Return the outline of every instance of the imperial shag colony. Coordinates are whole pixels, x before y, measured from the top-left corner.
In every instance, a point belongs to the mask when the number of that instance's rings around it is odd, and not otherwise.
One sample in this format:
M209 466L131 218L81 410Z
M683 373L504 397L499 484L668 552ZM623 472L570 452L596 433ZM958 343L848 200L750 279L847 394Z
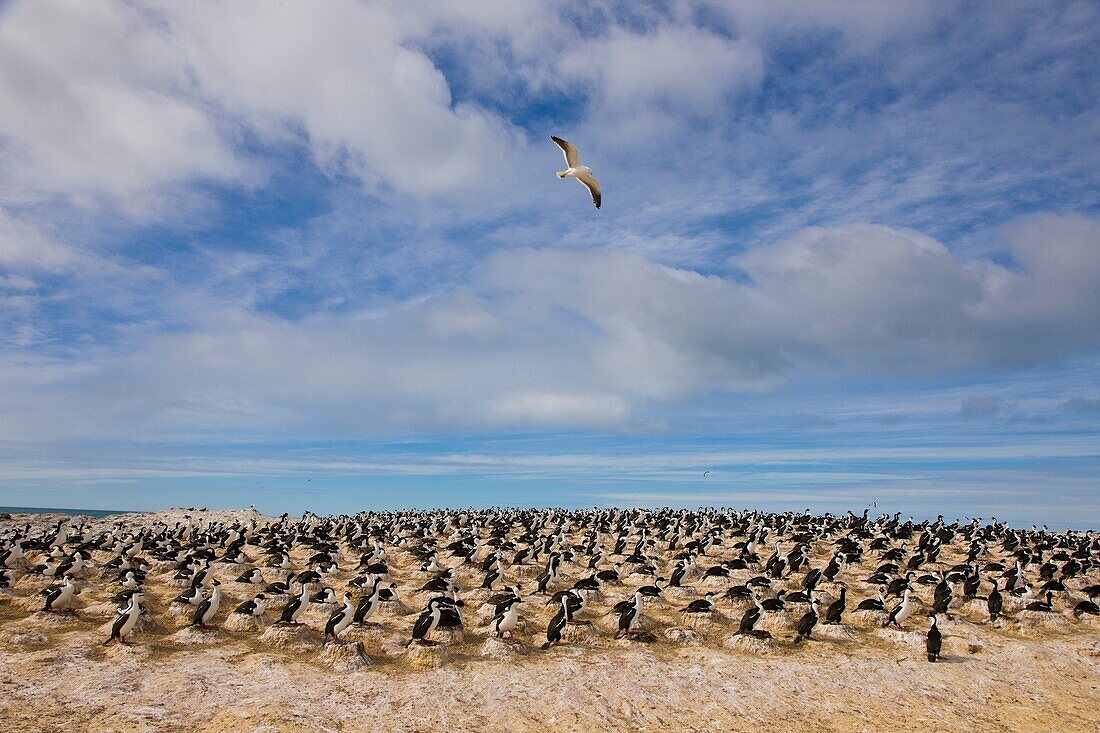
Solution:
M270 519L257 514L229 521L208 520L198 510L171 524L128 514L101 520L63 518L48 525L8 521L0 527L0 621L61 615L75 623L104 623L104 643L149 642L190 627L213 643L225 635L257 635L259 642L281 638L270 629L285 629L303 644L338 648L354 640L362 656L364 633L401 642L380 645L377 653L399 656L439 645L497 644L501 653L546 650L569 644L712 642L751 649L799 648L826 635L856 643L893 630L925 636L920 655L933 663L944 656L945 623L983 625L1009 635L1037 623L1069 633L1089 626L1100 612L1100 538L1091 533L1013 528L1002 522L903 521L899 515L776 513L724 510L557 510L494 509L385 512Z

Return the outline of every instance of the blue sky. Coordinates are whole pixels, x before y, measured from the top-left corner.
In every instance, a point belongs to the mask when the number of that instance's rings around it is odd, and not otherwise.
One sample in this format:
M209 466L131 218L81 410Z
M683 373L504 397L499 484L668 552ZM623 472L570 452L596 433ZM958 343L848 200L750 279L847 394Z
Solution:
M49 1L0 3L0 504L105 508L254 504L272 512L442 505L724 505L837 511L869 505L910 515L980 516L1077 526L1100 525L1100 72L1098 3L541 2L94 3ZM595 212L579 184L554 178L563 163L548 134L574 140L604 185L604 209Z

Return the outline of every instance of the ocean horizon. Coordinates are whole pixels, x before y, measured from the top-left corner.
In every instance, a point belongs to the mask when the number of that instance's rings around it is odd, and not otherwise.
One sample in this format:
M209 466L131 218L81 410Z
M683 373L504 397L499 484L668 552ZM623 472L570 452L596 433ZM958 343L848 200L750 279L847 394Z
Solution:
M134 513L134 510L109 510L87 509L56 508L38 507L22 507L0 506L0 513L9 514L62 514L76 516L84 515L95 517L101 517L118 514Z

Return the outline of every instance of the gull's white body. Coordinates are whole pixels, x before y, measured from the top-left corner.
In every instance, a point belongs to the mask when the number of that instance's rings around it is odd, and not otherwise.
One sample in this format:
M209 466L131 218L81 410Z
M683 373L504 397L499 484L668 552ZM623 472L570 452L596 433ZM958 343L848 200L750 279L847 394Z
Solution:
M581 164L579 150L569 142L555 136L551 136L552 141L562 149L568 168L556 174L559 179L573 178L581 182L588 190L597 209L600 209L602 196L599 182L594 175L592 169Z

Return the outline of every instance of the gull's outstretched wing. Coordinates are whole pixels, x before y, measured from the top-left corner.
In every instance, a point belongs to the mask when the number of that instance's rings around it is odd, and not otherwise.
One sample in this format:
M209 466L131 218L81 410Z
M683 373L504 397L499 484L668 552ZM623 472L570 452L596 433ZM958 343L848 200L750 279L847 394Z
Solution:
M557 144L563 151L567 164L570 168L574 168L580 165L580 158L579 151L574 145L563 139L552 135L551 140Z
M581 174L577 178L588 190L597 209L600 208L602 199L600 185L597 179L593 176L589 174Z

